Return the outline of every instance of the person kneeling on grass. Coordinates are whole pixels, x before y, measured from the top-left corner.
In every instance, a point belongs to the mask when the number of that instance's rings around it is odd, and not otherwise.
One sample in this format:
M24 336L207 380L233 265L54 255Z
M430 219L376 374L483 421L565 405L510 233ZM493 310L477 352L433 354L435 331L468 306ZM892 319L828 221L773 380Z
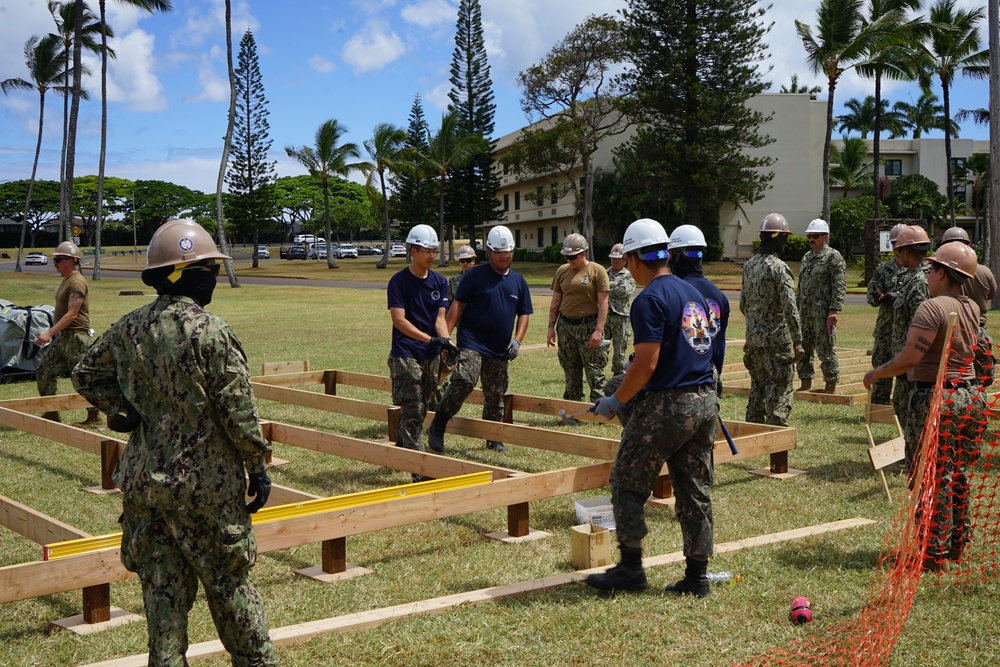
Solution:
M584 582L601 591L637 591L649 588L642 562L641 541L648 532L643 507L665 462L668 466L676 498L675 508L682 532L686 562L685 578L666 587L667 592L708 596L707 562L714 549L710 488L713 477L713 454L717 409L708 309L703 297L694 286L669 273L667 262L669 238L660 223L646 218L631 223L623 239L630 272L644 289L633 301L630 315L635 338L635 357L615 394L598 399L591 411L609 420L641 391L645 391L627 422L610 477L613 509L622 562L604 573L590 575Z

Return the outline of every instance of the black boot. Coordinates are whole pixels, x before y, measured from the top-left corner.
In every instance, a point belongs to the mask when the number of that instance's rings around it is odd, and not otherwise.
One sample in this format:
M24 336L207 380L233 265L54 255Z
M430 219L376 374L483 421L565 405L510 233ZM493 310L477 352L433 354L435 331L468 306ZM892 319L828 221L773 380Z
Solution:
M427 431L428 439L428 444L431 450L438 453L444 452L444 444L443 437L445 433L446 427L450 417L445 416L438 412L433 419Z
M686 558L685 578L673 584L666 585L666 591L683 595L694 595L700 598L708 597L709 593L709 583L707 577L707 560L699 560L691 558Z
M620 563L603 573L590 575L585 579L585 583L593 588L604 591L642 591L648 589L649 585L642 564L642 552L641 547L627 547L620 544L621 558Z

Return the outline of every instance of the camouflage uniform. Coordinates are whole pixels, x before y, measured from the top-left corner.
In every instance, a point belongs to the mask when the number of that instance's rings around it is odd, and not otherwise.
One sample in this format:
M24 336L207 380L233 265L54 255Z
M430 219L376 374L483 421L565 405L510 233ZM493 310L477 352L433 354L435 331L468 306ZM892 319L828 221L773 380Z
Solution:
M564 400L582 401L584 396L583 389L583 376L585 373L590 389L589 401L593 402L604 395L602 390L606 379L605 373L608 357L608 347L589 348L587 344L594 331L597 315L581 318L576 323L560 314L557 322L556 329L558 340L558 358L565 374L565 388L563 396Z
M42 359L36 372L36 382L40 396L54 395L58 392L57 382L58 378L68 378L75 366L87 350L91 342L89 333L72 332L67 330L57 334L51 343L46 347Z
M438 390L438 378L440 355L436 355L428 359L422 360L409 357L392 357L388 358L392 388L392 400L394 405L400 406L401 412L399 423L395 436L397 446L424 452L423 437L423 422L428 410L428 405Z
M903 273L893 257L884 261L875 269L867 290L867 300L870 305L879 309L873 333L872 367L876 368L887 362L893 357L892 348L893 301L898 292L900 278ZM871 391L871 403L889 406L892 388L892 378L884 378L875 383Z
M448 299L449 309L454 300L455 294L459 284L465 272L460 272L451 276L448 281Z
M610 288L608 313L605 328L605 338L611 340L613 349L612 358L612 375L618 375L624 373L624 365L631 336L631 328L629 314L629 306L632 294L637 284L626 267L619 272L608 268L608 273Z
M835 383L840 379L839 366L835 350L836 332L827 330L827 317L830 310L841 312L846 292L846 266L840 253L827 245L818 252L808 252L803 256L800 267L797 300L801 323L804 354L797 367L799 377L804 380L814 378L813 350L819 358L824 381L828 383Z
M450 417L456 414L481 378L484 399L482 415L482 419L499 422L503 421L504 412L503 397L507 390L509 381L508 360L489 356L470 349L462 348L458 363L450 378L448 388L442 397L437 411ZM496 440L487 440L488 447L495 448L503 443Z
M622 425L627 426L635 407L636 403L645 396L645 390L640 390L636 395L623 405L618 411L616 415ZM603 390L605 396L611 396L615 394L626 376L622 373L606 380Z
M676 499L675 511L682 530L684 556L706 559L712 555L714 549L710 489L713 479L713 454L717 415L717 398L712 384L648 392L644 398L636 402L632 417L627 423L610 477L612 500L618 541L622 543L642 539L648 532L644 516L644 507L663 465L667 464Z
M256 544L245 502L245 472L258 473L265 471L265 454L271 449L261 432L245 354L237 337L225 322L205 311L189 296L165 296L124 316L94 343L74 370L73 380L80 394L105 413L122 413L131 404L141 416L113 476L123 495L122 561L126 568L137 572L142 582L151 665L185 665L187 615L201 580L220 639L236 665L277 665L277 654L270 640L262 602L251 581L249 572L256 560Z
M751 385L745 421L785 426L792 408L792 387L794 375L794 346L801 343L800 322L795 296L792 274L786 264L773 254L761 252L748 260L744 266L740 302L740 309L746 317L746 341L744 347L744 363L751 376Z
M916 269L903 271L900 276L900 285L898 294L893 303L892 340L892 358L904 348L911 321L919 305L925 300L930 298L927 281L927 264ZM904 375L896 376L892 400L894 410L906 437L907 431L907 423L910 413L910 396L915 386ZM908 437L906 441L907 451L916 451L918 442Z

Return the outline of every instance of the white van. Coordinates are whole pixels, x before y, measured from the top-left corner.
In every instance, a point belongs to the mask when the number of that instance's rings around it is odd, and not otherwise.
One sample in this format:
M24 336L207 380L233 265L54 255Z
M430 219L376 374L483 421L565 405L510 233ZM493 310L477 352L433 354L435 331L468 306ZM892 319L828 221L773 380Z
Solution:
M293 242L296 243L304 243L312 245L316 243L321 240L314 235L310 234L301 234L294 237Z

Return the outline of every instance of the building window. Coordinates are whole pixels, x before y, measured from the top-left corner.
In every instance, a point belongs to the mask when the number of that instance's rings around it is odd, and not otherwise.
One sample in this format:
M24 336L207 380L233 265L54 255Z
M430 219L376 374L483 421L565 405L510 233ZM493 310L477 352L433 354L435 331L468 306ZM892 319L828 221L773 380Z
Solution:
M558 203L558 189L556 183L552 183L550 187L550 203L554 205Z
M515 230L515 247L520 247L521 245L521 231L519 230Z
M953 189L954 197L956 205L965 205L967 194L966 184L958 182L960 177L965 173L965 158L952 158Z
M542 248L544 247L544 227L539 227L537 231L538 235L538 240L537 247Z
M520 205L521 200L520 191L515 191L514 196L514 210L519 210L521 206Z
M504 194L503 205L503 210L506 212L510 210L509 207L509 192L508 194Z
M510 171L510 167L507 163L503 163L503 175L509 175Z
M884 164L884 176L902 176L902 159L887 159Z
M559 242L559 227L555 225L551 229L552 243L555 244Z
M544 191L543 186L538 186L536 190L536 205L540 207L544 202Z

